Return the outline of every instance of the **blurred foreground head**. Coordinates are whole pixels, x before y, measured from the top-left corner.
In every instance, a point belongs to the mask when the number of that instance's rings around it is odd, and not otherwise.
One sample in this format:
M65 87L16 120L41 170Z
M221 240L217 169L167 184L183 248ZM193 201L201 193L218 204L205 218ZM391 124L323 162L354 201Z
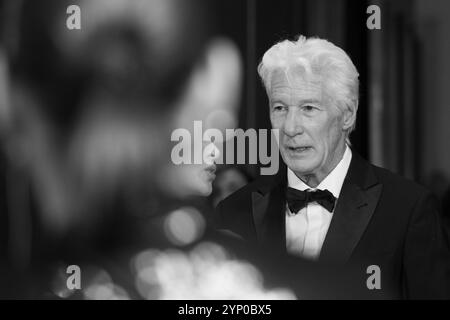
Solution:
M178 199L211 193L211 177L209 165L173 165L170 157L173 144L170 139L172 130L184 127L192 132L194 119L203 121L205 129L215 125L215 119L220 119L222 128L232 128L236 124L235 112L239 99L240 75L240 58L236 48L229 40L217 36L214 29L214 8L204 0L98 0L76 1L47 0L38 1L5 1L4 10L9 18L4 28L5 44L8 54L10 70L10 98L1 123L4 146L11 163L27 174L45 225L50 230L62 232L74 225L92 225L104 218L97 214L104 206L114 206L118 200L135 210L143 210L144 202L156 195ZM75 4L81 8L81 30L69 30L66 25L68 7Z

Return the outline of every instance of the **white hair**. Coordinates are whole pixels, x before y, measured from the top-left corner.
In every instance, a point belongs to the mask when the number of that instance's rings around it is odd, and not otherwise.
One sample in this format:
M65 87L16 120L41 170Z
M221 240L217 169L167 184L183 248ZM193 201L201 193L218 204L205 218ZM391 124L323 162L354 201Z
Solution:
M274 45L265 53L258 67L258 72L262 80L268 94L270 94L271 88L271 79L274 71L279 71L286 72L293 67L302 69L301 72L309 76L319 76L324 86L334 102L342 113L347 107L355 113L354 121L347 132L347 143L350 143L348 136L354 130L356 121L356 114L358 107L358 96L359 88L358 71L347 54L340 48L326 40L317 38L307 38L300 35L297 41L285 40Z

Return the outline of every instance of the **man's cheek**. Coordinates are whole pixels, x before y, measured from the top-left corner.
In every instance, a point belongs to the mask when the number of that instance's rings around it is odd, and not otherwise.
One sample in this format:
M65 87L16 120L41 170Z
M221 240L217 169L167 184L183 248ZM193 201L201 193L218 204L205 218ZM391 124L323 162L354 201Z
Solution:
M272 113L270 120L271 120L272 128L275 129L281 129L281 128L283 124L283 119L278 116L274 116Z

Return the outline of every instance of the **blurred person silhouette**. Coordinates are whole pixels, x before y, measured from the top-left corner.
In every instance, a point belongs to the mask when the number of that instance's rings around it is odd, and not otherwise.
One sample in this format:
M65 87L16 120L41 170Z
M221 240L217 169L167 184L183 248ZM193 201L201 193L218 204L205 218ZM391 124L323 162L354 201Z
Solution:
M245 186L251 179L249 175L244 171L236 167L228 167L221 170L217 171L216 178L213 183L213 192L211 196L214 207L221 201L239 189Z
M39 296L39 288L46 288L51 277L64 261L105 261L114 255L137 251L144 247L165 248L178 242L185 243L199 238L206 223L203 210L206 206L203 197L210 194L215 170L214 158L218 156L218 149L207 142L205 161L201 164L174 165L171 159L171 132L178 127L191 129L193 120L203 121L208 126L216 113L227 114L231 122L220 124L232 129L239 98L241 65L238 49L229 39L213 36L214 7L205 1L153 0L123 0L65 1L47 0L38 2L33 1L5 2L4 7L10 18L5 26L5 42L9 60L1 65L10 68L8 83L1 83L10 96L6 104L8 118L2 114L2 150L7 160L5 200L8 229L6 243L7 266L16 277L3 277L2 281L10 281L0 289L5 296ZM70 30L66 27L67 7L74 4L81 8L81 30ZM197 223L197 233L186 234L175 228L178 220L188 229L190 223ZM179 213L168 220L169 212Z
M290 257L271 259L261 258L258 252L247 249L234 234L216 234L210 230L210 211L204 200L211 192L218 149L206 140L201 151L205 156L202 164L174 164L171 158L172 145L171 135L175 129L185 128L192 133L193 121L201 120L205 128L234 128L241 84L241 64L239 52L233 42L216 34L213 26L220 5L202 0L137 0L35 1L6 1L5 44L8 60L4 62L4 90L7 94L1 119L2 149L5 159L4 216L6 220L6 259L1 262L0 296L8 298L164 299L235 298L281 298L334 296L333 285L334 273L321 268ZM67 7L74 4L81 8L81 30L66 29ZM69 289L67 268L72 265L80 266L82 272L80 290Z

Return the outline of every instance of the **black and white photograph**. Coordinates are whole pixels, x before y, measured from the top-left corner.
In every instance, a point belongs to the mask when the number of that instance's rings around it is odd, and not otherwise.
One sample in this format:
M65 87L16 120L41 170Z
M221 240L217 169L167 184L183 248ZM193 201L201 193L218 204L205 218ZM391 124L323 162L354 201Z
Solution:
M450 96L450 0L0 0L0 300L170 300L166 312L187 319L280 316L275 300L450 300Z

